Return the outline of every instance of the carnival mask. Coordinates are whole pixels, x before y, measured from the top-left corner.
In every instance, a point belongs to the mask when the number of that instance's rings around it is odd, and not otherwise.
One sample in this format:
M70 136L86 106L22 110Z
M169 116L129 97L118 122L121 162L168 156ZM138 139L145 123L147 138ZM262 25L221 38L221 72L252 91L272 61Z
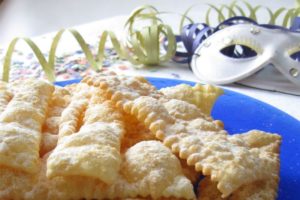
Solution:
M192 71L201 79L214 84L227 84L243 80L247 83L251 75L257 76L261 73L272 79L275 84L270 85L268 84L260 88L275 90L280 84L285 86L285 89L289 90L289 93L300 95L300 61L298 60L300 53L300 33L291 31L284 29L269 28L253 24L236 24L217 31L204 40L198 47L194 53L191 63ZM254 79L257 81L262 77ZM264 84L259 82L259 85ZM261 81L265 81L263 78Z

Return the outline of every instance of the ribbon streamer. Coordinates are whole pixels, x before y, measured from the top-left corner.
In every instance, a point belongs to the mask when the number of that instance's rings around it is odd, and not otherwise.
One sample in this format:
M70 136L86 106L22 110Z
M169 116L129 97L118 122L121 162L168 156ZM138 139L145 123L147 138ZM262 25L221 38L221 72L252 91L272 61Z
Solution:
M300 30L300 18L296 17L300 14L300 7L293 8L289 9L284 8L280 8L274 11L266 7L260 6L253 6L246 1L234 1L229 5L222 4L218 7L211 4L207 4L209 8L208 9L205 16L206 20L206 23L194 23L187 25L183 27L180 36L176 36L177 40L177 43L182 42L185 48L185 52L177 50L173 59L175 62L182 63L190 63L192 55L198 46L208 37L215 32L225 27L241 23L250 23L267 28L276 29L280 29L288 31L297 32ZM262 24L258 24L257 19L257 12L263 9L266 10L270 17L268 23ZM219 23L216 27L211 26L211 15L214 10L217 14L217 18ZM187 16L191 9L195 7L194 5L186 10L183 16ZM278 23L278 20L281 16L282 20L283 18L282 23ZM247 10L243 9L240 3L244 4ZM182 19L181 22L182 24L184 19ZM289 24L290 28L287 28Z
M207 4L208 8L205 16L206 20L206 24L211 25L212 16L213 12L217 14L218 23L220 23L227 19L237 16L241 16L249 18L255 21L259 21L257 17L258 12L266 11L269 16L268 21L258 23L263 24L269 24L282 26L287 28L291 25L294 18L300 14L300 8L298 4L295 8L289 8L282 7L277 9L273 11L269 8L265 6L258 5L254 6L244 0L239 1L235 0L230 5L223 4L216 6L212 4ZM187 15L194 6L188 9L185 13Z
M29 38L16 38L12 40L8 47L6 54L4 58L2 80L8 82L9 80L9 74L11 62L15 47L19 40L24 40L31 49L38 60L49 81L55 81L55 65L56 51L63 34L68 31L74 37L94 70L101 70L104 57L105 45L109 37L114 49L121 58L126 59L137 66L142 65L157 65L171 59L175 53L176 47L175 37L171 28L171 27L163 23L157 16L160 13L152 6L143 6L135 10L130 16L125 25L125 27L128 31L126 45L119 41L114 33L110 31L103 31L98 45L97 55L95 57L92 53L84 39L79 32L73 29L63 29L57 32L52 42L49 53L48 61L44 56L39 47ZM139 30L134 29L134 23L139 20L151 20L151 24L147 26L143 27ZM160 42L162 37L167 38L168 44L165 52L160 52Z

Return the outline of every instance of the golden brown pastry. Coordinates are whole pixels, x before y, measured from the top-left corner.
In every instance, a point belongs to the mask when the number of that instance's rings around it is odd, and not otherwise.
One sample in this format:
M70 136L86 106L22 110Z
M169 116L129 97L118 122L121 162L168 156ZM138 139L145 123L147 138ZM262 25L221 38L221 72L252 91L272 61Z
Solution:
M269 179L265 180L259 180L252 183L246 184L242 186L230 196L226 198L221 198L221 192L217 188L217 183L211 181L209 177L206 177L200 182L198 190L198 199L201 200L243 200L263 200L276 199L277 195L277 190L278 186L279 178L276 174L280 173L279 172L279 147L281 142L281 138L276 135L267 134L261 131L254 130L243 134L239 134L232 136L233 141L237 138L243 140L247 146L251 149L255 149L259 150L263 154L267 154L277 161L277 166L273 169L274 176Z
M59 126L61 118L61 115L63 111L68 105L70 101L71 95L71 94L67 89L60 87L56 86L51 98L46 118L42 128L42 138L40 150L40 155L41 157L55 148L57 143L58 137Z
M223 94L223 90L218 87L210 85L205 85L197 84L193 87L185 84L181 84L173 87L168 87L160 89L161 92L167 97L171 99L175 99L182 100L195 105L204 113L207 115L210 115L214 104L218 97Z
M142 77L133 77L119 76L109 71L92 77L87 77L80 83L62 89L40 80L29 80L10 83L0 83L0 199L27 200L113 199L132 199L184 200L203 199L252 200L256 199L267 200L276 198L278 185L280 136L255 130L244 134L228 135L220 121L211 119L209 112L218 95L221 93L219 89L211 86L199 86L192 87L184 85L159 91ZM205 177L200 181L196 196L193 186L197 184L200 176Z
M13 97L7 105L5 109L0 116L0 166L4 166L30 173L35 173L38 171L39 159L39 151L41 139L41 132L42 126L45 120L49 102L54 88L54 86L44 81L30 79L25 81L16 81L11 87L13 93Z
M206 116L195 106L184 101L168 98L158 91L144 79L141 77L134 77L118 76L112 73L98 75L98 77L87 77L82 81L105 90L106 94L115 104L118 108L122 109L127 113L135 116L139 121L144 123L158 139L162 140L174 153L178 153L179 157L187 160L188 165L194 165L195 169L205 175L209 175L212 181L218 182L217 186L221 193L223 198L227 197L243 185L259 180L268 179L278 175L276 170L278 165L278 160L261 152L263 150L253 149L249 149L248 145L243 145L243 141L236 138L234 143L231 138L222 128L218 122L214 122L211 118Z

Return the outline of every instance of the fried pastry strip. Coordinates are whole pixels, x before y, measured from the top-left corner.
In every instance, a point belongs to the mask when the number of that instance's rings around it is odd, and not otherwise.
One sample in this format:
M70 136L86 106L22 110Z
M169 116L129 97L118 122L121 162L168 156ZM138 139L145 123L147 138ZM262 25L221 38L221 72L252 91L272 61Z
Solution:
M42 129L42 139L40 151L40 155L41 157L48 152L54 149L57 143L58 137L58 132L61 115L62 111L67 107L70 101L71 95L69 91L64 88L56 86L49 104L49 107L45 122Z
M66 107L67 107L70 102L71 95L67 89L59 87L56 86L51 99L49 106L49 111L43 128L43 132L45 132L57 135L58 133L59 125L61 114Z
M165 145L171 148L173 152L179 153L180 158L187 159L188 164L195 166L196 171L200 171L206 175L211 175L212 180L218 182L218 189L223 193L222 197L226 197L242 185L250 183L255 181L272 177L277 162L271 156L262 154L256 149L250 149L247 147L238 145L230 140L230 136L216 123L201 113L201 111L195 106L179 100L169 99L165 97L159 92L154 89L144 78L134 77L117 76L113 74L102 74L97 77L90 78L88 77L82 81L91 85L98 86L106 91L107 95L115 104L126 112L135 116L149 128L156 137L164 141Z
M41 139L41 129L45 119L49 103L54 87L50 84L44 81L30 79L25 81L17 81L11 84L11 88L14 94L13 99L8 104L5 110L1 113L0 118L0 165L9 167L31 173L35 173L38 169L39 152Z
M173 155L169 149L164 146L161 142L155 141L142 141L129 148L125 153L121 167L122 168L120 176L110 185L105 185L95 179L78 177L56 177L51 180L50 185L52 189L49 192L50 199L75 199L79 196L86 199L121 199L143 197L149 199L161 199L165 198L176 199L195 199L195 196L191 182L182 174L182 170L178 159Z
M162 93L156 90L156 88L149 83L144 77L133 77L119 76L112 72L104 72L94 76L88 76L83 78L82 82L103 89L106 94L106 97L110 99L115 102L116 106L120 106L121 109L124 104L137 98L141 96L150 96L157 99L163 97Z
M223 90L218 87L217 87L210 85L205 85L197 84L193 87L186 84L181 84L173 87L169 87L163 88L158 91L160 91L167 97L171 99L176 99L185 101L195 105L204 113L207 115L210 115L214 104L218 97L223 94Z
M156 132L160 131L165 136L163 140L165 145L171 148L174 153L178 153L180 158L187 159L187 164L195 166L196 171L200 171L205 175L210 175L212 180L218 182L218 188L222 193L224 197L228 196L240 186L261 179L267 179L273 176L272 172L274 172L273 168L276 167L277 160L272 159L268 154L262 154L256 149L250 149L245 146L234 143L230 140L230 136L223 131L215 124L196 115L195 109L189 106L185 106L183 102L171 100L163 104L159 103L156 99L149 97L141 97L133 101L132 108L123 108L137 116L138 120L145 121L146 126L148 124L151 131ZM172 106L171 115L169 111L169 103L176 104ZM179 112L184 107L186 116ZM165 119L170 118L171 120L162 120L166 123L160 123L159 119ZM195 116L195 118L187 118L187 116ZM174 107L178 108L176 113ZM141 116L139 113L145 113Z
M50 155L47 162L47 177L62 176L71 176L69 175L83 176L97 178L107 184L112 184L117 177L121 162L120 148L121 142L124 132L124 126L122 120L122 116L114 107L110 102L102 98L100 90L95 90L90 100L87 98L78 99L78 96L72 100L69 106L63 111L59 135L58 145Z
M122 198L127 197L151 197L152 199L167 198L172 198L195 199L195 195L193 191L193 186L190 181L184 176L180 162L176 156L172 154L172 152L159 141L142 141L129 148L125 154L121 173L122 177L108 192L108 198L112 199L116 197ZM117 193L121 196L110 196L115 194L113 193Z
M46 166L47 156L44 157L39 169L39 173L33 174L28 174L4 168L0 168L0 199L45 200L51 200L56 199L60 200L79 199L93 199L97 200L104 199L133 199L182 200L196 199L191 182L184 176L178 159L173 155L171 151L160 142L156 141L145 141L138 143L127 150L124 155L122 161L122 169L119 178L111 185L105 184L97 179L83 176L56 176L49 180L46 176Z
M5 82L0 81L0 114L4 111L7 105L12 98L13 95L12 94L9 90L8 88L8 84Z
M144 141L152 140L156 140L156 138L151 132L148 128L146 128L144 124L140 122L133 116L123 112L124 119L124 123L126 132L122 141L121 146L121 151L122 153L126 151L128 148L139 142Z
M280 135L270 134L266 134L265 132L254 130L247 133L234 135L233 138L242 139L250 149L259 149L262 154L267 154L272 157L273 160L277 160L274 168L267 170L273 170L272 172L273 176L269 179L265 180L260 180L250 184L245 185L240 188L236 192L231 195L231 200L258 200L256 199L265 200L276 199L277 195L277 190L279 182L280 158L279 158L281 139Z
M277 194L277 190L279 178L277 175L279 172L279 147L281 142L281 138L276 135L267 134L260 131L255 130L244 134L239 134L232 136L232 140L238 139L238 140L242 139L250 149L258 149L263 154L268 154L273 157L274 160L277 160L276 168L273 168L273 172L274 176L267 180L259 180L252 183L241 186L237 191L233 192L230 197L225 198L225 200L267 200L276 199ZM198 195L199 200L205 199L218 200L222 200L221 195L222 195L220 191L218 191L216 182L212 182L209 177L205 177L199 184Z
M96 87L99 87L105 91L107 98L111 99L115 104L118 107L123 110L127 113L137 115L140 121L148 113L141 110L136 109L132 111L133 113L127 112L132 108L134 100L138 99L140 97L151 97L157 100L157 104L166 103L171 100L176 101L176 99L170 99L165 96L160 92L153 86L143 77L130 77L117 75L112 72L107 72L94 76L90 77L86 77L81 81L83 82ZM159 112L159 116L154 114L149 116L145 121L141 121L149 128L149 122L153 122L157 118L156 123L152 124L152 131L158 139L163 139L164 135L161 131L153 131L161 125L165 123L169 124L174 124L175 121L173 117L170 117L170 113L166 114L167 110L163 107L160 108L163 110L156 110ZM191 107L196 109L194 110L196 111L187 113L185 116L189 116L192 112L192 117L196 116L212 122L212 118L204 114L196 108L196 106ZM183 109L187 107L192 105L186 103Z

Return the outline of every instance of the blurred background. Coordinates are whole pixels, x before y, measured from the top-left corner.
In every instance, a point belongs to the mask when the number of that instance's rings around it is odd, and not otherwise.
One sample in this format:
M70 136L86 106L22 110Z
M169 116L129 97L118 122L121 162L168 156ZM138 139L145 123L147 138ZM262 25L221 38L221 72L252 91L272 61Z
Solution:
M220 4L233 2L230 0L163 0L133 0L129 1L115 0L4 0L0 1L0 44L6 44L10 42L13 37L20 36L26 36L30 37L39 35L58 30L62 28L70 27L119 15L128 15L135 8L141 5L148 4L154 5L159 11L168 11L180 13L183 13L186 9L195 4L200 4L204 5L206 3ZM288 8L295 6L295 0L247 0L253 5L265 5L271 8L287 7ZM201 20L201 8L196 8L191 11L191 15L199 18L198 22L204 22L204 18Z
M6 47L14 37L33 37L43 35L42 37L33 38L43 52L48 52L50 44L52 40L53 34L46 34L50 32L56 32L62 28L75 27L83 36L86 42L92 45L96 45L100 31L109 29L114 31L118 36L123 33L123 25L128 15L136 8L142 5L149 4L155 6L160 12L164 11L183 14L190 6L196 5L188 15L196 22L205 22L205 14L208 8L207 3L219 6L224 3L228 5L234 1L232 0L139 0L121 1L123 0L0 0L0 63L4 55ZM300 119L300 114L296 108L300 107L299 97L286 95L247 88L232 87L231 89L243 93L271 104L276 107L283 110ZM137 73L150 76L178 78L180 73L181 79L192 80L197 80L189 69L178 65L173 64L168 68L163 66L159 71L143 69L145 71L133 70L129 70L132 74ZM18 43L18 53L14 54L15 60L13 63L17 72L30 74L32 70L40 69L33 67L38 66L37 61L25 43ZM74 49L79 49L78 45L72 37L64 37L58 49L57 55L60 59L58 65L68 68L77 58L77 54L84 55L77 51L74 54ZM268 7L274 10L283 7L288 9L296 6L296 0L246 0L253 6L259 5ZM181 15L168 14L163 16L164 23L171 25L176 34L177 32ZM258 23L268 23L269 18L267 10L260 9L258 13ZM243 5L244 10L247 10L241 0L239 2ZM114 18L109 20L103 19ZM121 71L125 69L120 68Z

